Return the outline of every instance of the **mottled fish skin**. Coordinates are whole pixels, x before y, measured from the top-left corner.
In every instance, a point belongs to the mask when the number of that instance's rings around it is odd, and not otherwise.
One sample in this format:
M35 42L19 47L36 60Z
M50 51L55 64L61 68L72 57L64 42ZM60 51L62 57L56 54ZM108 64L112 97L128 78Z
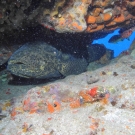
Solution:
M92 62L98 60L104 55L105 55L106 51L106 47L102 44L91 44L93 45L89 45L87 48L88 54L88 62Z
M85 59L77 58L74 57L69 54L64 54L53 47L44 42L36 42L32 43L28 43L24 45L13 54L10 58L8 62L7 70L8 70L13 74L21 77L30 78L45 78L60 77L61 75L65 76L73 74L77 74L81 73L85 71L88 63L87 62Z
M62 54L62 57L60 63L58 63L58 69L61 74L65 76L71 75L72 74L76 75L81 73L85 71L87 66L88 66L88 64L86 60L87 59L81 58L76 58L69 54Z

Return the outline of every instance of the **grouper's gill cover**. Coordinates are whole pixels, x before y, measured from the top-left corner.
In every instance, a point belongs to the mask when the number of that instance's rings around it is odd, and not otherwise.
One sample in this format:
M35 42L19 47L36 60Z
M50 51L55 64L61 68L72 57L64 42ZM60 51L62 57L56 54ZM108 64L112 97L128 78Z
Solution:
M72 74L78 74L86 70L87 64L86 60L82 58L75 58L72 56L68 54L65 54L59 51L55 48L48 44L44 42L35 42L33 43L28 43L24 45L13 54L10 59L9 59L7 68L11 73L16 75L19 76L27 78L46 78L59 77L62 75L66 76Z

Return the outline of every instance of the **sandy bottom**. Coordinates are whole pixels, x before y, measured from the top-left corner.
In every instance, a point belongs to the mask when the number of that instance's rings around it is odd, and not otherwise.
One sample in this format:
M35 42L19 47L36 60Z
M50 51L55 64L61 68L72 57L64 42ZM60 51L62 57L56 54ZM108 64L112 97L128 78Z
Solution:
M113 61L108 65L91 72L86 72L75 76L73 75L46 85L30 86L13 86L1 84L0 89L0 105L2 109L1 115L6 115L0 122L0 135L135 135L135 78L135 71L134 67L135 61L131 56L124 56L117 61ZM6 93L10 90L10 94Z

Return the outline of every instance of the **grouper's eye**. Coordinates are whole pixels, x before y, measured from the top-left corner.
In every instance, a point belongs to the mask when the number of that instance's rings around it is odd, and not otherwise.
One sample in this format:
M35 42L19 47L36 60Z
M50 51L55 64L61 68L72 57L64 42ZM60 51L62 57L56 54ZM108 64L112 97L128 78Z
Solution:
M23 64L25 63L19 62L14 63L17 64Z

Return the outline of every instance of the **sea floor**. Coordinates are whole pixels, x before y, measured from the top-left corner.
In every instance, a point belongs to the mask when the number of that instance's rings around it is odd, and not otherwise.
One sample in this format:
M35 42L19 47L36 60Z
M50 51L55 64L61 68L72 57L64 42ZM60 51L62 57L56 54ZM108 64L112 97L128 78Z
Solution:
M112 60L108 65L98 69L91 71L86 72L79 75L72 75L62 79L46 84L39 85L35 86L31 85L23 86L19 86L7 85L5 81L0 84L0 106L2 110L0 114L1 118L0 123L0 135L135 135L135 78L135 60L129 54L118 59Z

